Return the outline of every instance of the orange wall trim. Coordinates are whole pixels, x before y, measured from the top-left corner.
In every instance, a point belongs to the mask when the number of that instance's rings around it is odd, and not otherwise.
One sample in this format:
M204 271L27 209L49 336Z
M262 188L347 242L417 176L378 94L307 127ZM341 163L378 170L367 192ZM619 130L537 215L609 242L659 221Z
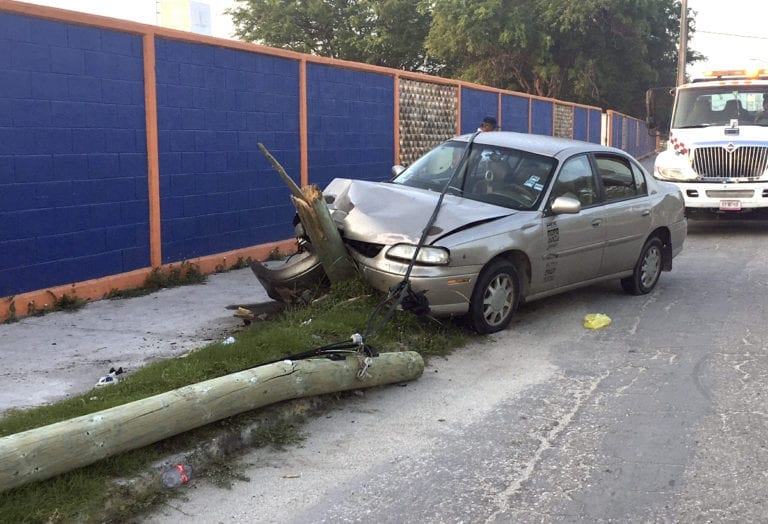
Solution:
M399 166L400 162L400 78L401 78L399 74L395 74L394 78L393 95L394 98L393 103L394 118L393 119L394 143L394 163Z
M462 103L462 87L459 83L457 90L457 108L456 117L457 115L456 122L456 135L461 135L461 125Z
M113 290L123 290L142 287L153 270L151 267L129 272L50 288L7 297L0 298L0 322L10 319L12 315L19 319L33 313L52 309L54 302L65 294L82 299L100 300ZM228 269L237 263L239 259L266 260L275 250L285 255L296 251L296 239L291 239L251 247L199 258L187 261L197 265L202 273L210 274L222 268ZM162 269L178 267L181 263L164 265ZM253 284L258 288L262 287L254 275Z
M309 184L308 153L308 115L307 92L306 59L302 59L299 64L299 113L300 167L300 184L303 188Z
M155 67L155 40L153 34L149 33L143 36L145 95L146 135L147 144L148 180L150 262L152 267L159 267L162 263L161 220L160 199L159 164L159 153L157 115L157 97Z

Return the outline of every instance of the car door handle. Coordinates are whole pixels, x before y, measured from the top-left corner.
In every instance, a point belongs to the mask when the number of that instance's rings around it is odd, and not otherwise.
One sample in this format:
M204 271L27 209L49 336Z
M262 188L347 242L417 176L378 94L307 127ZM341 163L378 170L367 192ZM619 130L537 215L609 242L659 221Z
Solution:
M602 223L603 220L601 219L594 219L591 224L593 228L594 227L600 227Z
M652 212L648 209L646 209L641 212L641 216L649 216L651 213Z

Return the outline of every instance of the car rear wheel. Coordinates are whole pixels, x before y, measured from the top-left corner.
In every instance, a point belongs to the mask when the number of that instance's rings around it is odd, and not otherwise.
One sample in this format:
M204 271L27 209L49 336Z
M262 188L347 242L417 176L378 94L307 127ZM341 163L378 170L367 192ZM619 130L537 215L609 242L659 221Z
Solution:
M497 260L492 262L480 273L471 298L469 316L475 330L479 333L484 334L497 332L506 328L509 324L519 299L519 278L515 266L505 260Z
M635 295L639 295L646 294L653 290L659 279L662 269L662 253L663 245L661 241L658 237L652 237L645 243L634 269L633 275L621 280L622 288L628 293Z

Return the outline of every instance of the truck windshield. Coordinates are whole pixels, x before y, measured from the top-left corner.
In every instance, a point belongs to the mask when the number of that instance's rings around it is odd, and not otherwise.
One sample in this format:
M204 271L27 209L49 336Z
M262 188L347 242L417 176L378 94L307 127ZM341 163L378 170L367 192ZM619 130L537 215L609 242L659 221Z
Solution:
M671 127L677 129L684 128L705 127L713 125L729 125L733 120L737 120L739 125L768 125L768 114L763 118L764 111L763 106L765 101L768 105L768 86L762 86L733 86L704 86L680 89L678 93Z

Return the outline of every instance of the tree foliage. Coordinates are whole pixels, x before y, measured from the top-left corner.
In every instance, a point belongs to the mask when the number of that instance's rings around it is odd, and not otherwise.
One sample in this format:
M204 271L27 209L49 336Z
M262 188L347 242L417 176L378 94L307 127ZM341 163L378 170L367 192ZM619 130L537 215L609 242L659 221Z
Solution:
M634 115L642 114L645 89L654 86L675 84L680 8L679 0L459 0L238 0L238 7L231 11L240 38L297 51L409 70L418 70L501 88L611 108ZM701 55L688 51L688 62L701 59Z
M409 0L237 0L237 6L229 11L235 25L235 35L244 40L325 57L343 59L408 70L416 69L425 62L423 42L429 28L430 19L428 14L420 11L416 2Z

